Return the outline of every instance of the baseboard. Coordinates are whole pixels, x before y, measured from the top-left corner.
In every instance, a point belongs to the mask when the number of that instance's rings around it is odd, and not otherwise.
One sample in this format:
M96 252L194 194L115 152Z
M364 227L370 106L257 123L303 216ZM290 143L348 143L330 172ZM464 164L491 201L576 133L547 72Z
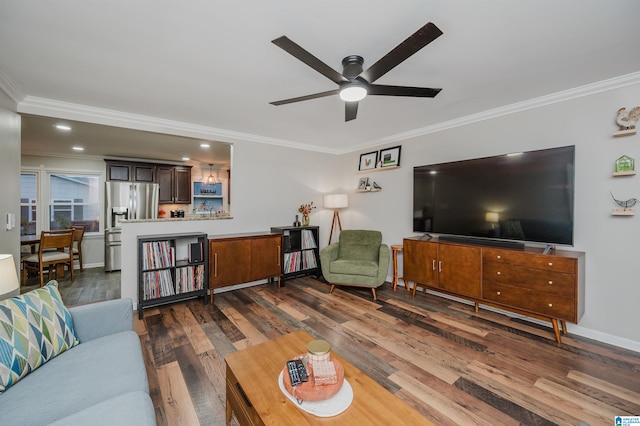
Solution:
M599 342L611 345L640 353L640 342L635 341L584 327L575 324L567 323L567 330L568 332L579 336L595 340ZM493 307L480 304L481 308L487 310L505 315L509 317L521 319L550 328L551 332L553 330L550 322L544 321L503 310ZM441 293L431 290L427 290L427 293L440 297L473 306L475 302ZM392 282L393 277L388 277L386 281Z

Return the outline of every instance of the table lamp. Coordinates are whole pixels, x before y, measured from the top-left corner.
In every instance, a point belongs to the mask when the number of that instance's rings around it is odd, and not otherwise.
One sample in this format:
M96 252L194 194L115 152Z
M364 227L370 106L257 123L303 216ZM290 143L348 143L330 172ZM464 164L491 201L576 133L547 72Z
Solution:
M19 295L20 284L18 278L12 254L0 254L0 300L6 299L15 296Z
M348 198L347 194L330 194L328 195L324 195L323 199L324 209L334 209L334 213L331 228L329 242L328 244L331 244L332 237L335 226L337 220L338 227L341 232L342 229L338 210L344 208L348 208Z

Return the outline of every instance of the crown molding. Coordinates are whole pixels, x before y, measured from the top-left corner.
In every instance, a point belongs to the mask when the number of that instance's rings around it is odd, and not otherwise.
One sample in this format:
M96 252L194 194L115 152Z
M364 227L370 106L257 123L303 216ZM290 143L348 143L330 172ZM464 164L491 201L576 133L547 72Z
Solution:
M325 148L313 145L221 129L189 123L176 121L100 108L32 96L26 96L23 101L19 102L17 109L19 113L24 113L112 126L201 139L232 143L242 141L252 142L325 153L336 153Z
M8 73L6 73L0 66L0 87L17 105L26 97L16 82L12 79Z
M320 146L199 125L118 111L30 96L24 97L6 74L0 68L0 88L6 89L3 84L8 84L13 93L8 93L14 100L19 99L17 110L22 113L26 113L126 128L232 143L242 141L273 145L296 149L340 155L388 144L393 144L426 135L499 117L595 94L634 85L640 83L640 72L633 73L524 101L465 116L428 126L370 141L359 146L346 149L330 149Z
M633 85L640 84L640 71L567 90L509 105L458 118L379 139L360 146L356 149L350 149L341 153L353 152L386 144L396 143L421 136L500 117L507 115L566 101Z

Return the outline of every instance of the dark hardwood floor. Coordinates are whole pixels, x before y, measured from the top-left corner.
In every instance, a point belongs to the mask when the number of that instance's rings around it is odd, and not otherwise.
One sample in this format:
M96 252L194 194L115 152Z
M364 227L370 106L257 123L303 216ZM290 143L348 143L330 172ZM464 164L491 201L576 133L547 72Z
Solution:
M268 284L217 294L214 305L205 305L199 299L146 310L142 321L136 319L134 324L142 343L151 392L159 425L224 425L225 407L224 385L225 381L224 356L229 353L299 329L331 342L332 348L391 392L417 409L427 418L440 425L613 425L615 415L640 415L640 354L573 335L563 336L563 345L556 344L551 329L482 309L476 315L471 306L419 292L413 300L401 286L395 294L388 283L379 289L377 302L372 300L370 290L338 289L330 296L327 284L310 277L287 281L283 288ZM60 281L61 292L67 305L119 297L119 273L104 274L99 270L84 270L72 284L68 279Z

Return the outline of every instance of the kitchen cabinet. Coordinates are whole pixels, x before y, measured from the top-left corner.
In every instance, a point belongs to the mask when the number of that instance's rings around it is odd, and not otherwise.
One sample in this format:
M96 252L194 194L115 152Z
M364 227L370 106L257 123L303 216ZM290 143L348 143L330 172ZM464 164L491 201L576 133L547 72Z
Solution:
M191 204L191 166L179 166L157 165L157 181L159 185L159 203L178 204Z
M151 163L141 163L106 160L107 181L141 182L154 183L156 178L156 165Z

